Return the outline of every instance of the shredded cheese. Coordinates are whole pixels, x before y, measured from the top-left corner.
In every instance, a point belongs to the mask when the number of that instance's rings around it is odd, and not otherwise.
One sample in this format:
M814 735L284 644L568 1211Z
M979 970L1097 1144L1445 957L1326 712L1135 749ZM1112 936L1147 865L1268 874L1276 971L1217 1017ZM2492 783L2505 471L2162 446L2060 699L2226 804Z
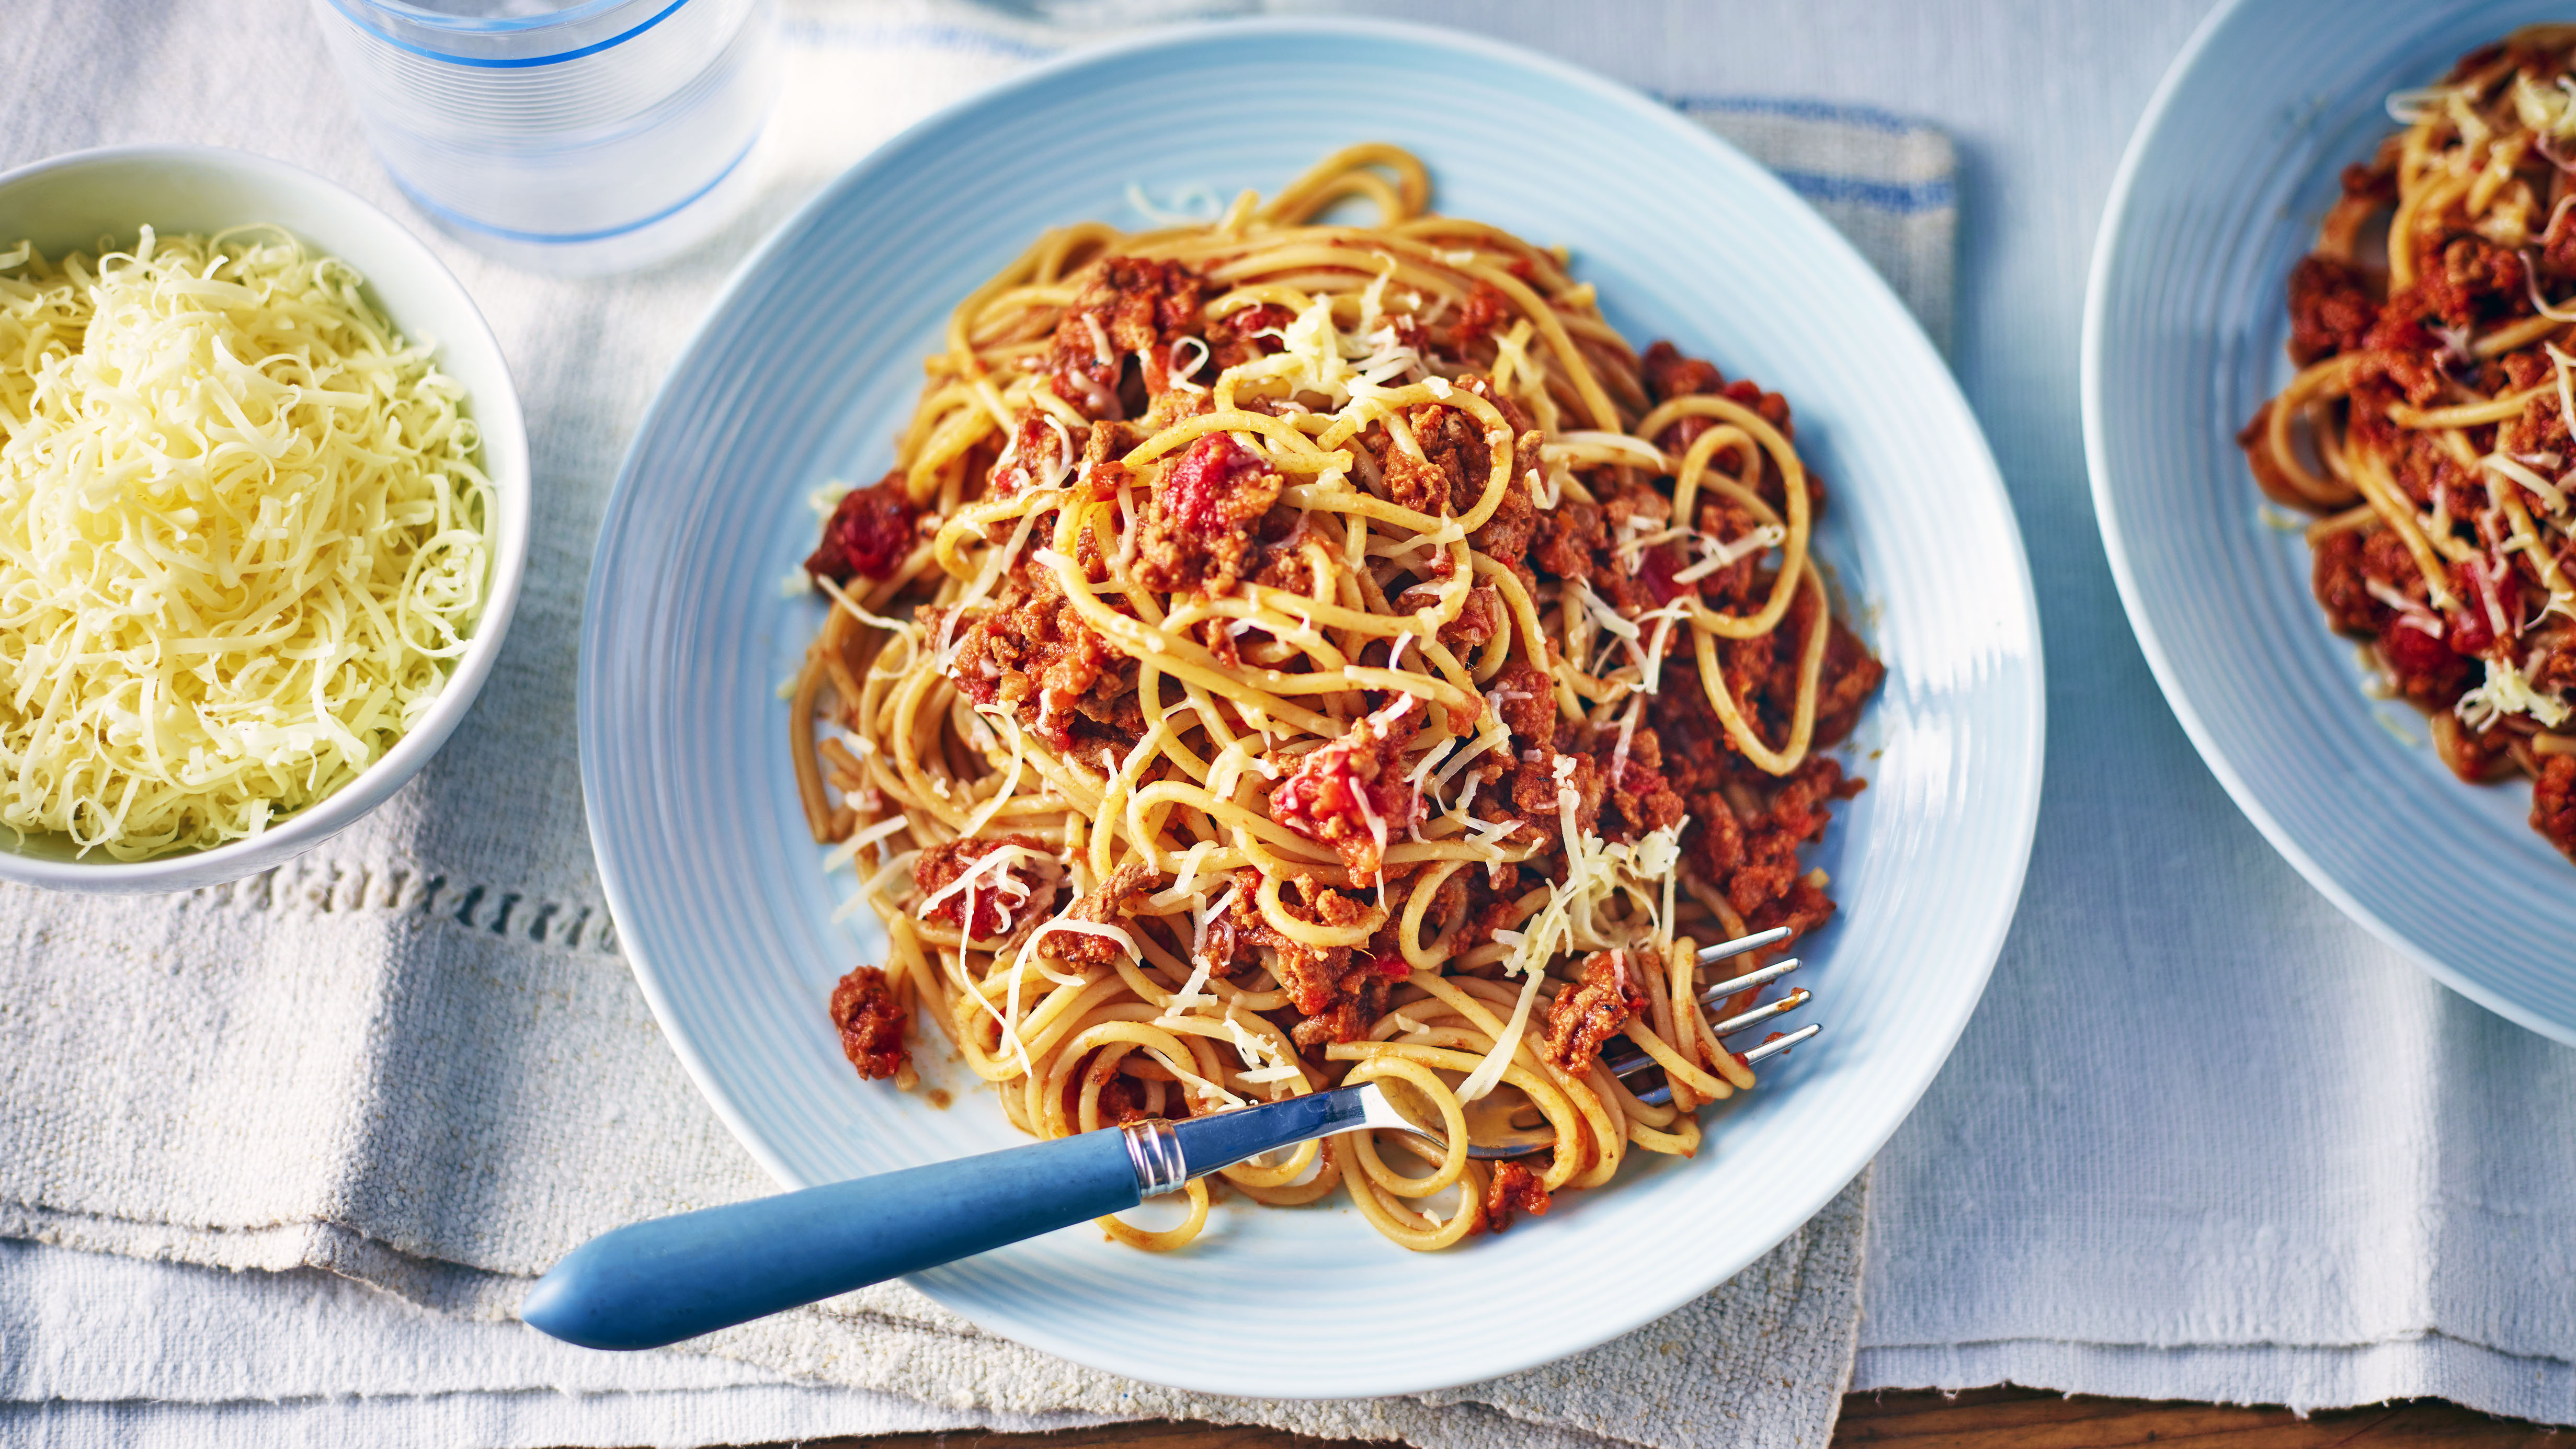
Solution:
M2547 511L2553 514L2563 511L2567 501L2559 485L2542 477L2528 466L2511 456L2498 452L2480 460L2487 469L2511 479L2529 489L2542 500Z
M909 826L907 817L898 814L856 832L826 855L821 868L827 874L853 864L862 850Z
M23 245L0 257L0 670L0 825L132 861L251 836L346 785L412 728L439 698L485 607L496 492L475 461L481 443L463 391L361 294L362 277L274 228L254 226L206 238L141 235L133 250L49 263Z
M2440 619L2421 602L2407 597L2385 583L2365 576L2365 589L2375 599L2398 613L2398 623L2418 630L2439 639L2444 632Z
M1003 843L979 858L947 885L919 902L914 909L917 915L925 915L954 896L965 896L959 920L970 928L977 915L977 892L988 888L1009 899L997 903L1002 932L1007 932L1018 909L1032 897L1031 885L1010 869L1023 859L1051 868L1052 858L1028 847Z
M1202 991L1213 969L1213 962L1205 949L1208 926L1229 911L1241 896L1240 883L1234 883L1213 902L1195 910L1192 948L1193 970L1181 990L1165 1007L1166 1014L1176 1014L1202 1003L1212 1002L1214 998Z
M1777 525L1762 524L1740 539L1729 541L1717 540L1706 534L1694 532L1692 536L1704 551L1703 560L1673 574L1674 583L1693 583L1752 554L1779 546L1786 541L1786 530Z
M1581 799L1569 781L1575 762L1571 756L1559 756L1555 766L1567 869L1563 879L1550 885L1550 897L1519 931L1495 931L1491 939L1512 949L1503 964L1505 974L1525 976L1522 994L1502 1035L1457 1090L1461 1102L1475 1101L1492 1091L1518 1048L1544 967L1584 936L1598 935L1592 920L1595 909L1616 892L1629 887L1660 886L1662 910L1645 934L1651 940L1668 940L1674 885L1680 859L1678 835L1687 820L1652 831L1632 844L1609 845L1597 832L1578 832L1576 818Z
M2527 714L2553 730L2570 718L2570 706L2556 694L2535 690L2511 662L2488 659L2484 661L2486 678L2484 684L2465 693L2454 706L2457 717L2481 733L2505 714Z
M1180 858L1180 867L1173 887L1148 897L1150 905L1159 909L1171 907L1197 894L1197 878L1206 856L1218 847L1214 839L1203 839L1193 844Z
M1245 1069L1238 1074L1238 1079L1248 1085L1264 1086L1282 1082L1304 1080L1304 1069L1292 1059L1248 1029L1237 1016L1240 1007L1230 1007L1223 1019Z
M1538 992L1542 973L1534 968L1528 970L1512 1014L1495 1045L1456 1090L1460 1103L1474 1102L1489 1094L1514 1056L1522 1038Z
M1617 788L1620 781L1624 780L1632 746L1634 732L1640 719L1644 703L1643 694L1632 698L1622 717L1614 748L1610 777L1613 788Z

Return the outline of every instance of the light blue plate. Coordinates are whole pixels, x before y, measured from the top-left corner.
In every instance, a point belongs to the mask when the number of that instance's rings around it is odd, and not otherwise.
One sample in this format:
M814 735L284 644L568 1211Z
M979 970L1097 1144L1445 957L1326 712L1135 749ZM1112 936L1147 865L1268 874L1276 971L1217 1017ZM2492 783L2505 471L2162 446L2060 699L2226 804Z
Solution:
M1051 64L921 124L829 187L748 261L672 374L633 446L603 528L586 606L581 712L586 797L608 895L638 976L674 1046L741 1141L785 1184L818 1183L1011 1145L1018 1140L984 1090L964 1091L950 1109L855 1078L822 1009L833 979L880 949L869 931L838 925L795 799L779 696L821 614L780 587L817 532L807 495L825 480L879 475L951 305L1050 225L1096 217L1141 226L1125 198L1275 188L1339 146L1374 138L1414 147L1433 168L1440 207L1563 244L1632 339L1666 336L1792 398L1800 443L1834 488L1826 548L1891 672L1855 751L1872 787L1838 818L1825 860L1848 914L1813 944L1822 1036L1732 1114L1711 1114L1711 1142L1695 1161L1655 1160L1498 1238L1428 1257L1392 1247L1338 1201L1299 1211L1224 1206L1192 1249L1159 1258L1112 1245L1087 1226L918 1276L919 1288L987 1328L1082 1363L1186 1388L1259 1396L1364 1396L1456 1385L1553 1359L1608 1339L1702 1294L1784 1238L1859 1172L1930 1082L1975 1004L2013 909L2030 845L2041 761L2041 675L2031 589L2011 514L1980 432L1939 359L1891 293L1837 234L1768 174L1691 123L1628 91L1521 51L1391 24L1295 21L1180 32Z
M2565 6L2527 1L2432 10L2405 0L2349 0L2329 7L2286 0L2243 0L2210 17L2173 66L2143 119L2118 176L2096 249L2084 331L2083 392L2088 458L2097 513L2127 612L2167 698L2212 770L2270 842L2339 907L2457 991L2529 1028L2576 1043L2576 868L2528 827L2529 788L2461 785L2434 757L2422 717L2407 705L2366 699L2354 645L2330 632L2310 592L2310 554L2299 534L2270 526L2234 435L2288 376L2285 280L2338 191L2337 175L2394 129L2383 108L2391 91L2435 81L2461 53L2529 22L2564 18Z

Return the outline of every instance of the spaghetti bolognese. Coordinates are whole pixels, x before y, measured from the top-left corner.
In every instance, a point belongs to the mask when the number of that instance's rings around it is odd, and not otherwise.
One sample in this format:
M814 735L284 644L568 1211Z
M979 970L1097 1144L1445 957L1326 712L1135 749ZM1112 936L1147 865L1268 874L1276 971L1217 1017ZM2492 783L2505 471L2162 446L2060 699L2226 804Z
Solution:
M2437 753L2460 779L2482 783L2527 776L2535 785L2531 825L2561 851L2576 857L2576 522L2567 493L2575 484L2576 330L2576 25L2532 27L2463 57L2438 84L2390 97L2389 112L2405 126L2364 163L2348 166L2313 251L2293 268L2288 289L2294 376L2239 436L2258 484L2273 501L2312 514L2313 590L2334 628L2361 639L2390 690L2427 712Z
M856 1069L910 1086L909 1018L927 1016L1025 1131L1047 1137L1379 1079L1410 1093L1443 1128L1445 1155L1402 1133L1342 1136L1220 1174L1255 1202L1305 1204L1345 1186L1373 1226L1408 1248L1437 1249L1615 1175L1626 1150L1690 1154L1701 1141L1695 1109L1755 1085L1712 1033L1700 994L1763 956L1702 969L1694 945L1779 925L1809 931L1833 913L1825 878L1798 859L1859 784L1832 758L1883 670L1836 611L1809 548L1824 492L1796 452L1787 402L1662 344L1635 355L1555 253L1485 224L1433 214L1423 164L1390 145L1342 151L1265 202L1248 192L1212 221L1130 235L1093 223L1053 231L958 307L886 477L836 499L805 571L833 603L792 690L789 729L808 824L888 930L889 959L843 977L828 1007ZM1558 1144L1540 1167L1471 1161L1466 1146L1489 1113L1548 1123ZM1623 1033L1651 1055L1673 1089L1669 1106L1643 1102L1599 1063L1600 1047ZM1195 1181L1179 1227L1102 1226L1137 1247L1176 1248L1200 1231L1211 1198ZM1375 211L1370 226L1332 220L1346 202Z

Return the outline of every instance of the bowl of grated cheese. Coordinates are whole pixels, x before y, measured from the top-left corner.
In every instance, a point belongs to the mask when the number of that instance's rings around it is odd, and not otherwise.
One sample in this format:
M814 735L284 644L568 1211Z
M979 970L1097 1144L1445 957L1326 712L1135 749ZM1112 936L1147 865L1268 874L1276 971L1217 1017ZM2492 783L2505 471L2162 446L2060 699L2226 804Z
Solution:
M81 891L176 891L256 874L306 851L383 803L435 754L470 708L506 635L524 570L530 498L525 426L500 348L465 290L416 236L334 183L274 160L208 146L140 146L80 152L0 174L0 879Z

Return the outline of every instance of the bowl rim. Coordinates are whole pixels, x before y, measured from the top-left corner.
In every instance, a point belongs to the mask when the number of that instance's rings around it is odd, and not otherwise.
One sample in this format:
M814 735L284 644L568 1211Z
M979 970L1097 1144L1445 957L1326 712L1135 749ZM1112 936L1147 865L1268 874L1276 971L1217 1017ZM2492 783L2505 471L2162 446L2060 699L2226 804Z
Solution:
M135 892L189 889L250 876L299 856L382 805L442 747L478 697L506 638L521 593L529 540L533 485L525 419L506 354L471 293L419 236L389 213L326 176L275 158L229 147L190 143L146 143L92 148L60 154L0 172L0 197L21 184L64 172L140 162L157 162L243 178L260 188L308 192L355 217L355 225L380 227L405 271L432 289L449 293L466 325L434 341L441 358L459 348L487 351L500 382L496 395L471 395L470 412L481 432L486 475L497 485L499 540L492 557L490 586L480 624L435 703L419 723L347 784L272 828L216 847L132 862L46 859L24 854L0 839L0 879L50 889L93 892ZM322 239L297 233L299 239L329 253Z
M2222 43L2222 34L2259 9L2262 0L2224 0L2199 25L2161 78L2127 143L2109 191L2089 263L2080 342L2079 395L2089 493L2122 608L2161 694L2203 762L2239 810L2271 847L2342 914L2450 990L2535 1033L2576 1046L2576 1033L2569 1025L2510 998L2439 958L2341 882L2270 809L2197 708L2156 628L2153 601L2136 571L2121 520L2121 492L2113 477L2135 471L2114 461L2107 434L2111 402L2105 390L2105 358L2118 271L2129 245L2128 213L2150 149L2203 57Z
M1053 82L1068 72L1115 66L1219 33L1240 38L1319 35L1419 43L1542 73L1570 89L1609 101L1662 132L1676 147L1717 153L1777 203L1814 219L1820 244L1844 254L1882 293L1937 372L1941 407L1954 407L1967 424L1976 479L1992 486L2011 545L2008 562L2026 640L2027 702L2020 719L2031 748L2017 770L1997 773L1996 788L2020 795L2010 880L1990 907L1956 1013L1932 1028L1943 1044L1931 1068L1909 1085L1883 1133L1846 1138L1819 1180L1830 1179L1796 1214L1798 1227L1810 1221L1859 1175L1905 1121L1953 1054L2000 958L2027 882L2045 779L2047 707L2045 646L2026 541L1986 430L1949 365L1875 266L1807 201L1739 148L1635 87L1535 49L1444 26L1352 15L1290 15L1160 26L1043 61L950 102L882 140L772 226L711 299L648 402L604 506L583 600L580 699L582 780L594 821L607 783L592 722L599 705L595 672L607 642L608 551L632 501L630 485L650 430L684 370L727 311L771 258L877 169L960 117ZM902 1281L992 1333L1090 1367L1182 1389L1258 1399L1375 1396L1424 1392L1528 1369L1597 1347L1699 1298L1776 1247L1770 1241L1713 1282L1684 1273L1659 1293L1634 1295L1618 1314L1618 1327L1585 1343L1542 1342L1434 1381L1409 1370L1323 1384L1222 1381L1184 1372L1146 1373L1070 1332L1039 1331L1018 1320L999 1325L919 1273ZM808 1187L757 1131L665 992L647 939L626 928L636 917L622 870L593 834L599 876L628 964L670 1048L728 1132L783 1191Z

